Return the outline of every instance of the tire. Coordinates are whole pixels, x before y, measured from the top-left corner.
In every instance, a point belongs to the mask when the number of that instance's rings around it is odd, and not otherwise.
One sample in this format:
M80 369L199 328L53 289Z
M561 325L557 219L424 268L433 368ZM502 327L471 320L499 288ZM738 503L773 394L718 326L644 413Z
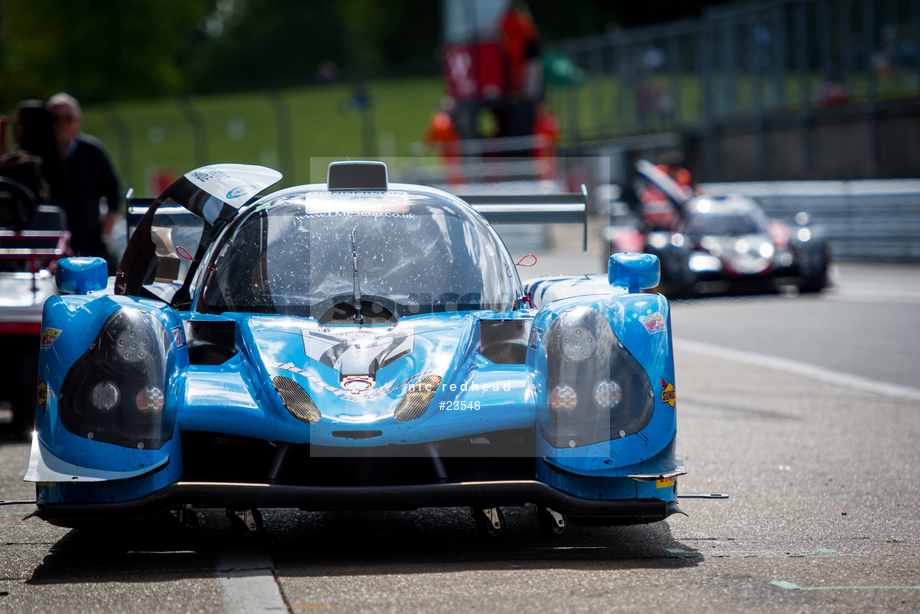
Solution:
M473 508L471 513L476 523L478 533L481 537L488 538L495 538L500 536L503 532L505 525L505 520L501 509L497 508L498 513L499 527L495 527L482 510Z
M547 509L543 507L537 507L535 511L539 521L542 533L548 537L553 537L558 536L564 533L568 525L567 521L563 515L563 525L559 527L559 525Z

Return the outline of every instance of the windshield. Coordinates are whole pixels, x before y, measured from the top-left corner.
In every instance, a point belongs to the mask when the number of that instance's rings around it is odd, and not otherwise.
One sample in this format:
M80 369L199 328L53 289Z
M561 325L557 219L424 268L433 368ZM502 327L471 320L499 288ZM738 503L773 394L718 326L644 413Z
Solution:
M689 235L735 236L740 235L767 233L765 222L753 212L741 214L697 213L691 213L686 220L683 232Z
M508 311L514 309L521 285L510 257L490 227L472 211L443 197L402 192L362 193L311 192L254 208L235 224L213 258L197 308L206 312L242 311L315 317L323 322L353 323L356 280L365 323L386 323L403 316L429 312L476 310Z

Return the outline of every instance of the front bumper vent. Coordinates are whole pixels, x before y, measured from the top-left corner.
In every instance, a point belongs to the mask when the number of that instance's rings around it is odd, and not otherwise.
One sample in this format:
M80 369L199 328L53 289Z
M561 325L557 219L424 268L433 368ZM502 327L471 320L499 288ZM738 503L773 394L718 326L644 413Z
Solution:
M440 386L442 379L440 376L428 376L417 382L409 385L409 391L402 399L397 407L394 411L394 418L399 422L405 422L413 420L424 414L428 407L432 398Z
M275 376L272 380L273 385L280 396L284 405L293 416L304 423L316 424L322 416L320 411L306 390L293 380L283 376Z

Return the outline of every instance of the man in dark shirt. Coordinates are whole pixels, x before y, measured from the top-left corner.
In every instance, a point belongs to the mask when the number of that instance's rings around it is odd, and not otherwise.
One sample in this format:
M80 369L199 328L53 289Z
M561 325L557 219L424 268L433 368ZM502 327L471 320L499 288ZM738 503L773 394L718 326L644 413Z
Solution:
M110 274L114 274L118 255L109 254L102 235L108 233L117 217L120 204L120 190L117 178L106 153L95 139L79 133L82 116L79 102L69 94L59 93L49 99L46 105L51 117L63 169L62 177L57 182L49 178L52 202L61 206L66 212L71 233L71 248L76 256L101 256L108 261ZM104 200L107 207L105 217L100 214L100 203Z

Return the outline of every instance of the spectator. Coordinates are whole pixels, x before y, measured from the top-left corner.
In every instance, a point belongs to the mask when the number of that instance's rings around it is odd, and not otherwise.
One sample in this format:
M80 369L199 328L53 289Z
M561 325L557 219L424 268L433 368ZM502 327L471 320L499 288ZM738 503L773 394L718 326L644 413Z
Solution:
M546 103L538 103L536 110L536 114L533 128L533 132L539 143L534 153L540 168L539 175L541 179L556 179L556 164L557 144L561 135L561 125L558 118Z
M120 192L118 180L106 153L97 141L79 132L82 118L80 105L75 98L65 93L59 93L49 99L46 106L51 116L54 133L63 169L62 176L56 180L50 178L52 202L62 207L67 214L73 252L78 256L100 256L108 261L110 274L114 274L117 264L117 255L110 254L103 239L103 235L108 235L117 219L120 205ZM108 209L103 218L100 211L103 199Z
M503 37L503 44L508 64L509 89L513 95L519 94L524 86L525 72L527 65L529 47L534 54L534 43L538 38L538 31L529 10L524 2L520 0L514 0L509 8L502 17L499 24Z
M0 214L0 225L17 229L27 226L34 214L37 205L47 201L49 197L49 187L45 177L43 159L46 152L55 153L51 131L50 119L41 101L21 101L16 110L12 125L14 135L20 149L0 150L0 176L17 182L26 189L25 201L19 200L15 208L9 208L10 199L4 199L5 205ZM3 270L14 270L21 263L14 263L14 269L10 269L11 261L2 263ZM44 141L41 136L48 136Z
M454 102L450 97L445 97L441 100L439 108L432 116L426 129L424 139L426 143L440 151L445 167L448 183L455 185L463 183L462 171L460 167L462 154L461 149L460 137L457 131L452 115L454 107Z

